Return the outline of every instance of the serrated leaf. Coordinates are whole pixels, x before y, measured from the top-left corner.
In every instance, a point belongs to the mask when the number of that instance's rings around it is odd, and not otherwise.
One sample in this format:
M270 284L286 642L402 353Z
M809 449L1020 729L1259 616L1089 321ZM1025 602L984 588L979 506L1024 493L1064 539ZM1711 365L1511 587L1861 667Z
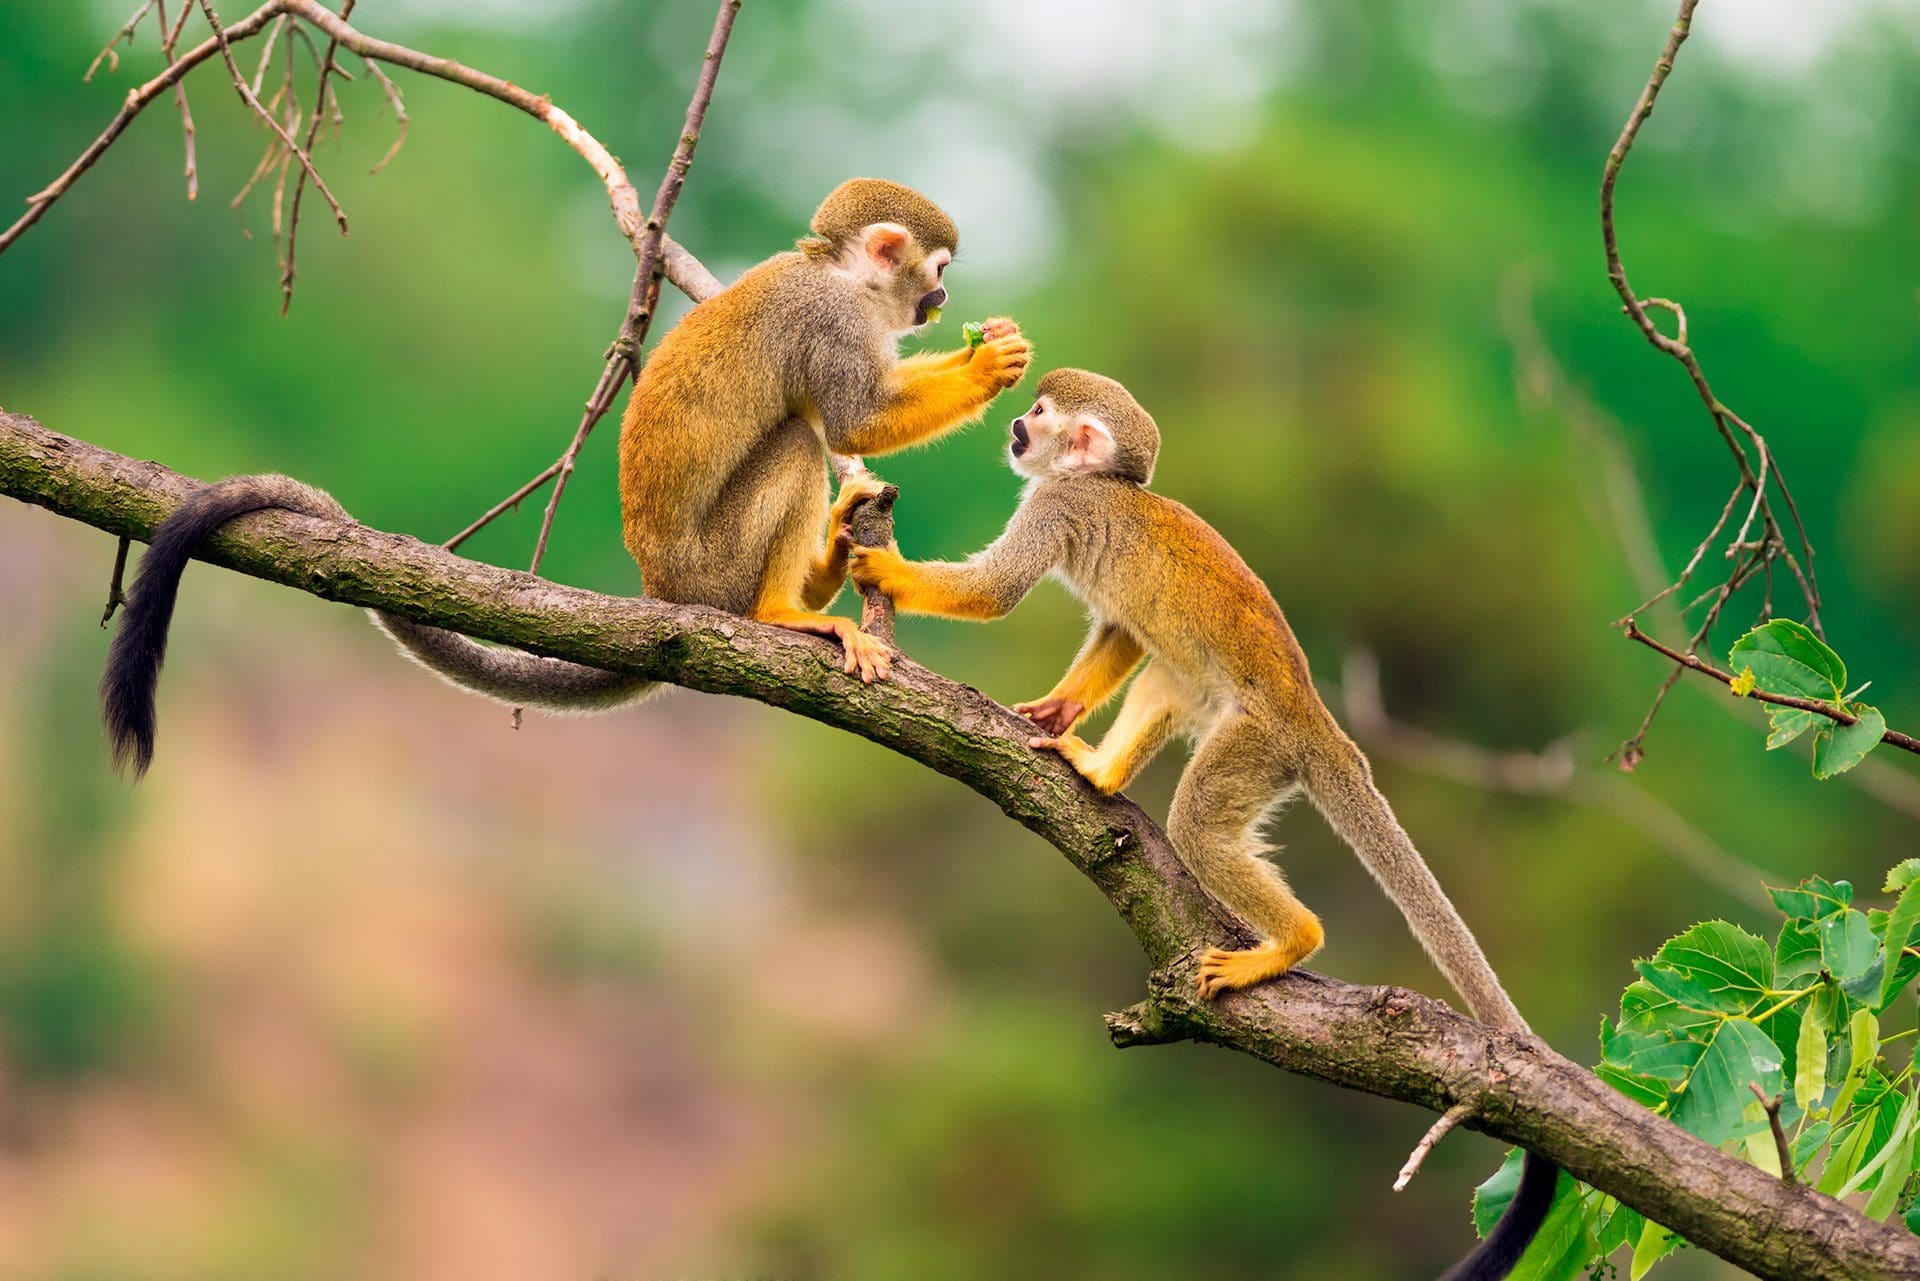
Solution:
M1843 982L1864 974L1879 954L1878 943L1864 914L1855 910L1847 910L1818 922L1818 929L1821 945L1823 967L1835 978Z
M1817 731L1814 740L1813 772L1817 779L1829 779L1854 767L1882 740L1886 731L1885 717L1874 707L1864 704L1853 704L1849 709L1858 719L1851 725L1830 724Z
M1637 1241L1644 1228L1645 1218L1637 1211L1608 1197L1603 1199L1601 1206L1601 1223L1596 1232L1596 1253L1601 1257L1606 1257L1622 1246Z
M1808 877L1792 888L1768 887L1768 894L1775 906L1788 918L1816 921L1843 911L1852 904L1854 893L1851 883L1845 880L1831 882L1817 875Z
M1828 1043L1824 1019L1816 1005L1811 1005L1801 1020L1796 1047L1793 1089L1795 1103L1804 1111L1812 1111L1825 1094Z
M1823 964L1821 940L1817 928L1812 922L1793 918L1784 924L1776 944L1775 963L1775 982L1785 985L1796 983L1801 980L1818 974Z
M1734 642L1729 655L1729 667L1736 671L1751 666L1758 688L1770 693L1828 700L1840 699L1846 688L1846 668L1841 658L1806 626L1788 619L1775 619L1753 629Z
M1915 1135L1913 1126L1908 1123L1895 1143L1878 1175L1878 1182L1863 1211L1867 1218L1883 1222L1896 1206L1901 1192L1912 1172Z
M1700 1007L1728 1013L1742 1013L1767 994L1773 975L1773 952L1762 939L1725 921L1710 921L1698 924L1665 943L1650 961L1640 967L1643 978L1665 994L1674 995L1672 988L1686 991L1692 998L1673 996L1684 1005L1704 1001ZM1667 986L1657 983L1648 968L1664 972Z
M1493 1174L1476 1187L1472 1202L1472 1218L1477 1235L1484 1239L1507 1208L1516 1194L1525 1152L1517 1147L1510 1149L1502 1163Z
M1774 705L1769 708L1769 733L1766 743L1767 750L1774 750L1790 744L1824 718L1803 709Z
M1745 1104L1752 1099L1750 1082L1769 1095L1780 1092L1783 1058L1780 1050L1758 1025L1743 1018L1730 1018L1722 1022L1686 1079L1676 1089L1676 1096L1669 1114L1681 1127L1715 1145L1741 1132Z
M1920 957L1906 953L1908 948L1920 949L1920 884L1909 884L1889 915L1884 934L1882 983L1876 1008L1884 1009L1916 975L1920 975ZM1908 860L1917 864L1920 860Z
M1670 1095L1670 1087L1659 1079L1603 1062L1594 1068L1595 1075L1614 1088L1648 1108L1657 1112L1663 1111Z
M1593 1228L1597 1207L1582 1196L1578 1182L1563 1172L1556 1187L1555 1198L1544 1221L1522 1257L1508 1275L1511 1281L1574 1281L1583 1276L1597 1249Z
M1884 893L1895 893L1903 890L1920 879L1920 856L1903 860L1888 871L1883 888Z
M1650 1220L1646 1224L1635 1247L1630 1267L1630 1281L1640 1281L1658 1260L1671 1252L1675 1245L1675 1238L1661 1225Z

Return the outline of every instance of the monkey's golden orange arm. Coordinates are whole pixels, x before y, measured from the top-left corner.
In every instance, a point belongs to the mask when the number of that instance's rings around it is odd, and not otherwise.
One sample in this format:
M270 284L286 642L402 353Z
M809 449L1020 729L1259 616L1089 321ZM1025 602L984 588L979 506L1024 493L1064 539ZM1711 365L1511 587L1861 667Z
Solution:
M963 368L969 363L973 350L967 346L952 352L922 353L902 358L895 367L897 373L917 374L943 372Z
M887 453L929 440L978 416L1000 392L1021 380L1031 359L1031 344L1017 333L968 350L966 362L950 366L933 362L915 363L916 357L900 363L888 375L885 397L878 410L864 420L838 431L829 431L829 446L836 452L862 455Z
M982 621L1003 617L1013 603L989 589L983 575L970 572L970 566L943 563L908 561L892 548L854 548L851 567L859 584L877 586L903 612Z

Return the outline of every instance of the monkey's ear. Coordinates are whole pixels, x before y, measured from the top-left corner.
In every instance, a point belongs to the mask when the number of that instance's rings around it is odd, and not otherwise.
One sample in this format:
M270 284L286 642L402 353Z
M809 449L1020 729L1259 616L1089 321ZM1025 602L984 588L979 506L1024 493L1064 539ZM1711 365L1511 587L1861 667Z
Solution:
M1060 460L1060 469L1070 472L1099 472L1110 468L1116 449L1116 444L1111 431L1101 420L1092 415L1076 415L1067 429L1067 443Z
M875 223L864 228L862 233L864 253L875 266L890 270L897 267L911 239L910 233L902 225L891 223Z

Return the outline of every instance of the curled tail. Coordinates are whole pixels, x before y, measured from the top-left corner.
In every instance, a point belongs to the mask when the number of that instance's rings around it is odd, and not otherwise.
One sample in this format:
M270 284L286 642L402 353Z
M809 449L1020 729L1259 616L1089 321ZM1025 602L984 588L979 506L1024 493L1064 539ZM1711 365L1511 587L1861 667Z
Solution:
M1335 725L1326 749L1307 762L1304 781L1310 798L1400 910L1411 930L1475 1017L1493 1027L1520 1032L1530 1031L1473 936L1373 782L1367 759ZM1445 1274L1441 1281L1496 1281L1509 1275L1539 1230L1553 1201L1559 1170L1551 1162L1528 1151L1524 1158L1520 1185L1512 1202L1480 1245Z
M208 536L231 519L261 509L283 509L325 519L352 519L331 495L282 475L232 477L196 492L156 529L139 567L110 647L100 690L112 761L116 770L130 767L136 778L144 774L152 761L156 731L155 692L166 653L169 628L185 566ZM489 648L458 634L378 611L369 612L407 654L457 686L506 702L557 711L599 711L642 697L658 686L655 682L513 650Z

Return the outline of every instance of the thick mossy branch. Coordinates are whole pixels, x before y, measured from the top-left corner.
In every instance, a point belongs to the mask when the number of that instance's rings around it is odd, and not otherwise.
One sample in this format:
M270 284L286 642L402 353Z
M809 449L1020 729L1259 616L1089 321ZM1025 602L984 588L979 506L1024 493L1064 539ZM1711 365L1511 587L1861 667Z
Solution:
M1490 1030L1434 1000L1400 989L1360 987L1301 970L1260 989L1203 1005L1193 997L1193 964L1204 946L1252 940L1186 873L1161 830L1129 801L1099 797L1057 758L1027 749L1032 726L978 692L903 660L889 682L869 687L841 674L833 645L708 609L601 595L467 560L416 540L354 525L268 511L239 519L210 541L206 560L343 603L389 610L488 640L715 693L753 698L859 734L967 784L1060 850L1103 892L1137 936L1152 969L1147 999L1108 1021L1121 1045L1192 1039L1234 1048L1291 1071L1439 1111L1464 1100L1475 1106L1469 1126L1526 1146L1697 1244L1765 1278L1852 1281L1920 1277L1920 1239L1715 1150L1632 1102L1536 1039ZM30 418L0 412L0 492L114 534L142 540L199 482L46 430Z

